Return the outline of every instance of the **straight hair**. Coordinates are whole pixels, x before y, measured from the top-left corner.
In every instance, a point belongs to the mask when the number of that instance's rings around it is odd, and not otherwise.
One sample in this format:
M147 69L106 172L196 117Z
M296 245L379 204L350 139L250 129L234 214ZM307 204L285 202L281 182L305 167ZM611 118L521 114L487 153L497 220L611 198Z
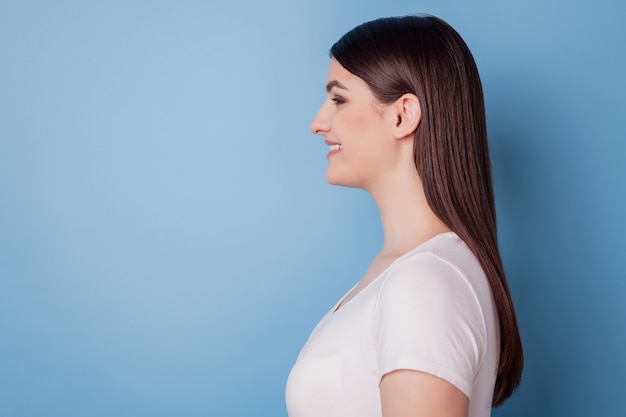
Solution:
M347 33L332 46L330 53L346 70L364 80L380 103L389 104L407 93L415 94L419 99L423 117L415 132L413 153L415 166L422 181L426 199L434 213L465 242L479 261L487 277L494 298L500 325L500 356L492 403L494 407L501 405L520 384L523 367L523 350L515 312L498 247L495 202L492 182L483 93L477 67L469 49L458 33L442 19L428 15L383 18L361 24Z

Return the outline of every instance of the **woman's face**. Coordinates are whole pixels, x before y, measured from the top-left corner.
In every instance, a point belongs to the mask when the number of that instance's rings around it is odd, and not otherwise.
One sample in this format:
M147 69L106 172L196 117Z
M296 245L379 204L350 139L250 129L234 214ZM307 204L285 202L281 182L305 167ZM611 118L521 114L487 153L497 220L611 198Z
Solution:
M325 100L311 124L310 128L313 133L324 136L329 148L326 176L327 181L332 184L369 189L384 177L385 172L395 163L393 140L390 127L395 121L396 116L392 107L378 103L370 89L364 81L344 69L336 60L332 59L329 66L326 88L327 92Z

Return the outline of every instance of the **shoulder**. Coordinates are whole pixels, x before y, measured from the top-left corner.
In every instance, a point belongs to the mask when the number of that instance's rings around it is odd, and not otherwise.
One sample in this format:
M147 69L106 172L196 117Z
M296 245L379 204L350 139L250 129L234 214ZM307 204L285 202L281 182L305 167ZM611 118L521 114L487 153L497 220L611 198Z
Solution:
M398 260L381 280L375 307L373 333L377 351L380 377L398 369L418 370L433 375L450 382L470 398L474 379L486 354L488 344L486 322L482 306L475 289L476 283L480 284L482 269L475 269L473 254L458 238L445 237L429 243L424 247L417 248ZM477 277L469 277L476 272Z
M424 294L446 298L468 297L476 301L475 287L480 285L486 281L486 277L476 258L463 241L458 238L454 233L438 236L403 256L391 267L383 278L380 289L380 297L389 296L402 298L402 294L418 292Z
M376 303L376 317L379 325L398 325L401 321L412 328L430 329L439 333L447 331L456 332L469 330L480 339L486 339L486 324L483 304L491 301L482 296L487 282L482 269L469 249L455 234L427 243L426 247L420 247L398 260L381 280Z

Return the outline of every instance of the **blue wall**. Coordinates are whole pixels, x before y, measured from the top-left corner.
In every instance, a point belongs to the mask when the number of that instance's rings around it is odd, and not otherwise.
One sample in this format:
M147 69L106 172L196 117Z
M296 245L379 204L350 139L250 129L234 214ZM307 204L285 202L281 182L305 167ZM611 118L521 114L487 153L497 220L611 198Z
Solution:
M286 416L283 397L286 375L315 322L361 275L382 241L376 209L365 193L324 184L325 146L308 132L308 125L322 99L328 48L340 35L362 21L385 15L427 12L443 17L456 27L473 50L483 77L493 155L502 249L525 343L527 363L522 387L496 416L622 416L626 359L626 278L621 265L626 253L626 100L625 7L618 1L409 1L364 2L310 1L231 2L227 1L42 2L4 0L0 4L0 410L1 416Z

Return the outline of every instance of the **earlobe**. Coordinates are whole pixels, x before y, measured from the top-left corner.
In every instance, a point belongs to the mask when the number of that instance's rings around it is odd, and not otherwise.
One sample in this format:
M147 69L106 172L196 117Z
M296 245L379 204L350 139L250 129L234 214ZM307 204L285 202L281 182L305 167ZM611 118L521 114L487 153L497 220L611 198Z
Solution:
M421 107L418 99L416 95L408 93L398 99L395 104L395 109L397 116L397 121L394 130L394 136L399 139L410 136L411 138L421 120Z

